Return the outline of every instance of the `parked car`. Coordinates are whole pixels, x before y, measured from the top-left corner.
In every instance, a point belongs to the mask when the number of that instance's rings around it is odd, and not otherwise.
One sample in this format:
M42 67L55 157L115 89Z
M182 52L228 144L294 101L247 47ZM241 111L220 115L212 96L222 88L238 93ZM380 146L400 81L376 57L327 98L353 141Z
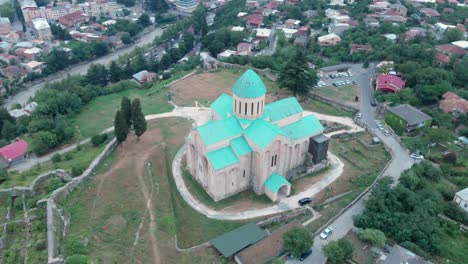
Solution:
M424 156L416 153L412 153L411 155L410 153L410 157L416 160L423 160L424 158Z
M362 113L358 112L356 116L359 120L360 119L362 118Z
M383 128L382 132L385 136L389 136L390 134L388 130L384 129Z
M299 259L301 260L299 261L304 261L306 258L312 254L312 249L309 249L309 250L301 255Z
M346 80L346 84L349 85L351 84L351 81L350 80Z
M307 197L300 199L298 202L300 206L303 206L312 202L312 199L310 197Z
M330 227L326 228L320 235L320 238L325 239L326 239L333 233L333 229Z

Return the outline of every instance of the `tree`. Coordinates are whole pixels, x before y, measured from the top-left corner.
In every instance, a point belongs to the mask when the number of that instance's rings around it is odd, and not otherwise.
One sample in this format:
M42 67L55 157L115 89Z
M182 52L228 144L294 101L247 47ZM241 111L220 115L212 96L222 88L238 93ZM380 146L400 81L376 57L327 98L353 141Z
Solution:
M132 103L131 117L135 133L139 141L140 136L143 135L147 128L147 123L144 115L141 108L140 100L137 98L135 98Z
M31 150L37 154L40 155L44 154L51 149L57 145L57 140L56 135L48 131L39 131L32 136Z
M90 262L89 257L85 255L75 254L77 255L73 255L67 258L66 261L67 264L89 264Z
M13 21L15 17L15 11L11 4L7 3L5 3L0 5L0 16L3 17L8 17L10 20L10 22L14 22Z
M121 80L123 76L122 75L122 70L120 66L115 62L117 61L112 61L109 67L109 80L111 83L115 83Z
M114 121L114 132L116 136L117 141L120 143L124 142L126 140L129 130L127 123L121 111L119 109L116 113L116 115Z
M468 74L466 74L466 70L468 69L468 58L466 55L460 62L454 65L454 71L453 71L456 83L457 83L461 86L468 87Z
M86 74L85 78L85 82L91 84L103 86L106 86L108 82L108 72L105 66L100 64L91 64Z
M121 106L120 110L127 124L127 128L128 126L130 128L132 124L132 107L130 99L126 97L123 97L121 101Z
M384 246L386 242L386 238L385 234L381 231L377 229L374 229L369 228L365 229L360 229L358 235L361 240L368 242L375 246L380 247L380 248Z
M129 33L127 32L123 32L121 38L123 44L130 44L132 41L132 39Z
M309 69L305 56L302 52L296 52L296 55L289 60L285 65L281 71L278 79L281 86L285 87L296 95L304 95L308 93L311 87L318 83L319 78L314 70Z
M293 257L298 258L302 254L309 250L313 244L312 234L308 230L304 228L295 227L285 233L283 237L285 245L286 250L290 252Z
M168 5L165 0L147 0L147 4L149 7L149 9L153 11L157 11L157 13L163 13L168 10Z
M328 259L331 263L339 263L351 258L354 250L353 246L351 242L345 239L340 239L336 241L332 241L327 245L323 247L323 252L324 254Z
M459 29L451 28L452 29L447 29L444 33L444 35L446 42L452 42L457 41L463 39L463 34Z
M208 27L206 19L207 12L207 8L203 5L198 5L198 6L192 13L192 17L194 29L195 34L200 34L198 35L204 36L208 31Z
M151 25L150 16L149 18L148 14L144 13L138 18L138 22L141 26L146 27L150 25Z

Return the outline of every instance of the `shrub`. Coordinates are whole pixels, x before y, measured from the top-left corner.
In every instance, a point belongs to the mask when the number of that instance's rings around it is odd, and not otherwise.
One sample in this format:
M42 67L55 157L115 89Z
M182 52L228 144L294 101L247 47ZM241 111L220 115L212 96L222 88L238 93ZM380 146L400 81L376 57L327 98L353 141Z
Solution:
M7 181L8 179L8 171L3 169L0 169L0 184L1 184Z
M50 192L51 192L63 186L64 186L64 184L62 180L58 178L51 178L53 179L49 179L47 185L47 191Z
M386 242L386 238L385 234L381 231L377 229L374 229L369 228L360 230L359 231L358 235L361 240L368 242L375 246L379 247L383 247L384 246Z
M51 159L53 163L57 163L61 161L62 159L61 154L59 153L55 153L52 157Z
M72 236L67 239L66 238L64 247L66 255L74 255L76 254L81 255L89 253L87 248L83 243L80 238Z
M89 257L85 255L75 254L77 255L73 255L67 258L66 261L67 264L89 264L90 262Z
M83 173L84 169L82 166L73 166L71 169L71 173L73 177L75 177L79 176Z
M72 153L68 152L70 153L66 153L64 156L64 160L67 161L71 160L73 157Z
M94 135L91 139L91 141L92 145L96 147L100 145L106 141L108 137L107 134L96 134L98 135Z
M293 257L298 258L302 254L309 250L313 243L312 234L308 230L304 228L294 227L285 233L283 237L284 238L285 246L286 250L290 252Z
M328 261L331 263L340 263L352 257L354 249L352 243L349 241L345 239L338 239L340 240L330 242L329 244L323 247L323 252L326 257L328 257Z

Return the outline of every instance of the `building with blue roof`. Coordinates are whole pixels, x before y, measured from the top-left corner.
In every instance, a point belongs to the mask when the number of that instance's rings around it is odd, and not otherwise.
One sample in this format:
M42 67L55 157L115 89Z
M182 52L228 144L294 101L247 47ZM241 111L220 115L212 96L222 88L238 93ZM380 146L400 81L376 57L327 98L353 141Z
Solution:
M222 94L211 104L212 118L204 125L194 128L186 138L186 157L188 169L192 175L205 189L210 196L216 201L250 188L260 195L264 193L274 201L290 194L291 186L289 172L301 167L311 168L326 159L328 140L323 134L324 128L314 115L304 115L304 111L295 97L291 97L266 104L265 97L267 90L261 78L252 70L247 70L236 82L232 88L233 95Z

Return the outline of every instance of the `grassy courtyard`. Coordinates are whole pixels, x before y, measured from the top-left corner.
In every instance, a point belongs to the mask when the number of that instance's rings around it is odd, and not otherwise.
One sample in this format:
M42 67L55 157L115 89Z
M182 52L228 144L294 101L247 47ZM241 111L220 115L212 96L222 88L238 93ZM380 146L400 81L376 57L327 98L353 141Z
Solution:
M308 99L308 100L302 103L301 104L305 111L306 110L311 111L323 114L330 115L348 117L352 117L354 113L340 109L333 106L317 100L313 99Z

